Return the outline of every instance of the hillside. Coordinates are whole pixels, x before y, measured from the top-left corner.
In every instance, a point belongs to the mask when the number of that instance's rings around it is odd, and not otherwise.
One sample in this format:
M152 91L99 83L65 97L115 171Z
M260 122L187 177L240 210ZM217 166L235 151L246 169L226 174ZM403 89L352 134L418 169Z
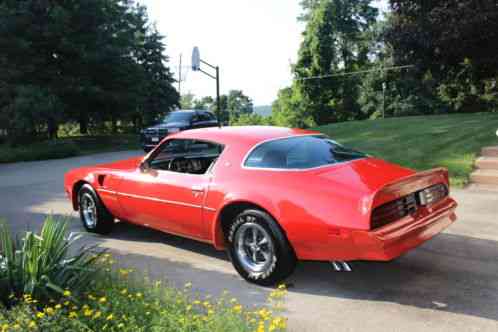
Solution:
M316 128L343 144L384 159L418 170L423 170L441 166L449 168L451 179L453 185L461 186L468 182L468 176L472 170L474 161L483 146L498 145L498 138L496 134L498 127L498 113L479 113L475 114L462 114L431 116L422 116L347 122L328 125Z
M253 113L257 114L264 117L267 117L272 115L272 106L270 105L267 105L263 106L254 106L253 111Z

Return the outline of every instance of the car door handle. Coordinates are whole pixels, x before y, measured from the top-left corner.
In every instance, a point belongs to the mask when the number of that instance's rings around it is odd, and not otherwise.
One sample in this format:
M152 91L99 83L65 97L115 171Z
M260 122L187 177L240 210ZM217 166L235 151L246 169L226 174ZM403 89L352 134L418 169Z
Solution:
M204 188L201 186L192 186L192 188L191 188L193 193L195 194L204 192Z

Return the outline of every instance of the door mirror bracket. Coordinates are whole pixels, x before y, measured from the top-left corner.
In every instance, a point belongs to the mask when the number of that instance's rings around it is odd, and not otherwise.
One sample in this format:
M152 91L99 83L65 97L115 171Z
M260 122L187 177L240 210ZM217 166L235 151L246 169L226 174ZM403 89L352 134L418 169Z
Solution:
M150 161L148 159L144 159L140 164L139 168L142 173L145 173L149 171L151 167Z

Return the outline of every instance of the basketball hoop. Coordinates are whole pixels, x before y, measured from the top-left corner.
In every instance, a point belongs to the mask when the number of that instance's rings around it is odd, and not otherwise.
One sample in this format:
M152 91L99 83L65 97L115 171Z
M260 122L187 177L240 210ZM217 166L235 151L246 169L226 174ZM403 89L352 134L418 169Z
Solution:
M200 54L199 49L198 47L194 47L192 54L192 70L195 71L199 71L200 69Z

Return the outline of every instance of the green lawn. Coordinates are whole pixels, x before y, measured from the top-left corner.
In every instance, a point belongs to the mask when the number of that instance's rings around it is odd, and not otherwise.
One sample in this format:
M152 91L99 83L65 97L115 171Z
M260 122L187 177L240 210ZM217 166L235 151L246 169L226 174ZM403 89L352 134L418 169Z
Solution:
M95 153L139 149L138 135L125 135L121 134L112 136L88 136L66 137L57 140L40 142L28 144L13 148L6 145L7 144L0 145L0 163L5 163L23 161L28 161L52 159L64 158Z
M481 147L487 146L498 145L498 138L496 134L498 127L498 113L480 113L476 114L465 114L430 116L420 116L340 123L322 126L317 129L327 134L332 138L343 144L384 159L418 170L424 170L441 166L449 169L452 185L459 186L465 185L472 170L474 161L479 155Z

